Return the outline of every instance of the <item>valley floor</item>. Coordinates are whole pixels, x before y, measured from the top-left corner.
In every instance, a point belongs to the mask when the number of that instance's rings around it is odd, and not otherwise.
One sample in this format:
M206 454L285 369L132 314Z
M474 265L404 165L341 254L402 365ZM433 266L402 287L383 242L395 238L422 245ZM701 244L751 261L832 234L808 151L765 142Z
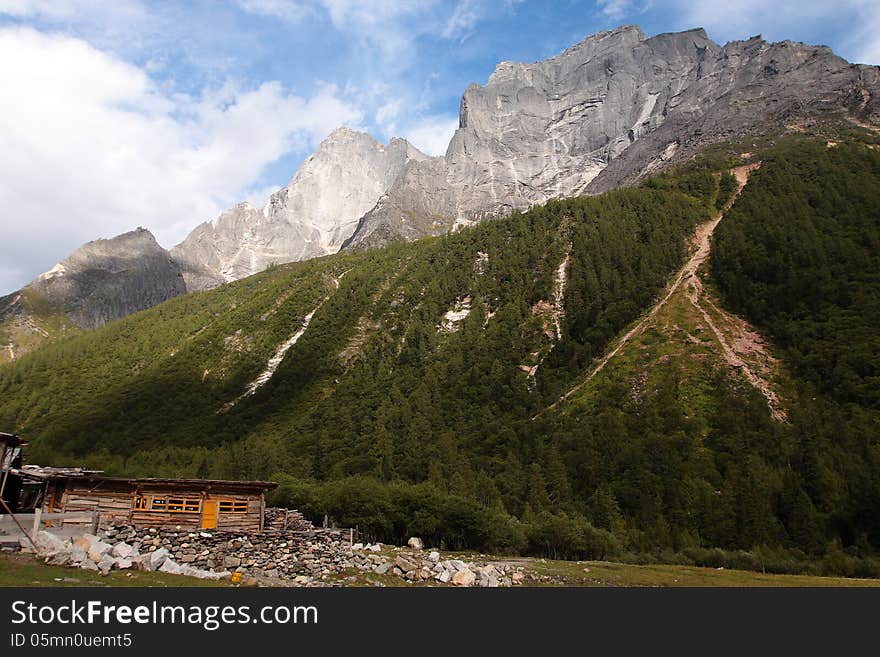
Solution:
M491 563L521 566L525 572L524 586L559 587L880 587L880 580L810 576L766 574L747 571L669 565L637 565L591 561L562 561L530 558L490 559ZM18 554L2 554L0 558L0 587L60 587L83 586L106 587L197 587L232 585L227 581L210 581L155 572L112 571L106 578L92 571L46 565L30 556ZM331 585L357 587L412 586L393 576L383 576L353 571L326 582ZM487 560L486 555L461 554L459 558Z

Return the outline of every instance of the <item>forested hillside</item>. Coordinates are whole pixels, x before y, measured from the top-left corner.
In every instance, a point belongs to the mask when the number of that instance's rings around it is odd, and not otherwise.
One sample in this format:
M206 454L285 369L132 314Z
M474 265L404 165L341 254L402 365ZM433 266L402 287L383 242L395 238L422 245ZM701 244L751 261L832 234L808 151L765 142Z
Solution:
M188 295L0 366L0 427L30 438L32 462L85 464L127 474L277 479L276 501L358 528L377 539L398 542L415 533L436 544L570 557L646 558L775 569L880 574L873 556L880 545L880 446L878 440L876 315L880 154L862 145L831 147L806 140L785 140L759 154L764 163L718 228L708 286L717 304L742 313L770 339L781 364L768 373L783 391L788 422L773 420L765 399L723 357L683 292L597 376L564 403L550 406L580 382L614 338L651 306L685 258L692 229L724 206L736 189L735 180L705 163L653 178L641 186L593 197L560 201L438 238L278 267L210 292Z

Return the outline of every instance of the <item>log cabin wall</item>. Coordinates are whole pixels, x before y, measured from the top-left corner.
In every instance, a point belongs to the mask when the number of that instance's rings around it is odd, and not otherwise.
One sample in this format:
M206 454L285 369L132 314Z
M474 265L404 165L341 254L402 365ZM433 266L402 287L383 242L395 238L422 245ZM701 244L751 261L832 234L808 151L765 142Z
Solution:
M244 491L239 488L227 489L212 486L208 490L198 487L147 485L114 481L78 481L71 479L49 482L43 504L43 511L85 512L99 511L101 527L113 524L129 524L134 526L189 530L197 530L203 527L203 511L205 502L216 502L216 529L224 531L258 532L263 530L264 492ZM149 507L157 506L156 499L165 507L173 506L177 511L156 510ZM185 504L170 505L170 501L186 500Z

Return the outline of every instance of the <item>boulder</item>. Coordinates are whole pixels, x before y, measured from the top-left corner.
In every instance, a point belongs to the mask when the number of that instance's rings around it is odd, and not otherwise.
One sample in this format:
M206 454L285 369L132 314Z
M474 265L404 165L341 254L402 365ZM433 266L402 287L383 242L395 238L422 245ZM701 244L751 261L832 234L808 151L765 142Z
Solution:
M399 568L405 573L407 573L415 570L419 567L417 566L418 565L402 556L398 556L394 564Z
M416 550L420 550L424 549L424 544L421 538L417 537L412 537L407 541L407 545L411 548Z
M34 541L42 553L54 553L67 551L70 547L70 543L46 531L38 531L34 539Z
M71 560L72 563L77 564L89 560L87 552L76 545L72 545L70 550Z
M52 553L46 557L45 562L49 565L66 566L71 564L72 560L70 551L61 551Z
M89 559L85 559L79 563L79 568L94 571L98 571L98 567L97 564Z
M468 587L472 586L476 580L476 575L468 569L463 569L455 573L452 577L452 583L457 586Z
M165 558L158 570L161 572L172 574L183 574L183 567L182 567L170 558Z
M428 560L432 563L438 563L440 559L440 555L438 551L431 551L428 557Z
M125 542L121 542L114 544L111 550L111 554L116 557L127 559L131 559L133 557L138 555L138 550Z
M92 540L97 540L97 537L90 534L85 534L76 536L71 539L72 544L87 553L91 546Z
M144 571L149 571L153 570L151 562L152 558L152 554L143 554L145 555L140 555L132 559L133 568L137 570Z
M150 553L150 570L159 570L164 563L169 557L170 554L166 548L160 548Z
M108 554L104 554L97 563L98 569L102 575L106 576L113 568L116 564L116 559Z
M112 550L112 546L98 539L92 541L88 550L88 558L95 562L99 563L105 555L106 555Z

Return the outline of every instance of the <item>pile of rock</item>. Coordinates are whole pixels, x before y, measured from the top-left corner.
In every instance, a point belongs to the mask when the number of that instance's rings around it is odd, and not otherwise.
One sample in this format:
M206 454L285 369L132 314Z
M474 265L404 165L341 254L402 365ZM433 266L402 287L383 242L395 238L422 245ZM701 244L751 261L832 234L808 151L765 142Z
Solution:
M395 547L393 555L371 554L371 546L361 546L357 544L352 547L350 562L352 566L360 570L368 570L378 575L393 574L410 583L427 582L432 581L464 587L476 586L493 588L500 587L508 587L524 582L523 567L494 563L467 562L460 560L442 560L439 551L430 551L426 557L420 551L401 551Z
M219 579L231 576L229 571L210 571L179 564L173 560L166 549L158 549L142 554L137 546L121 541L112 543L90 534L82 534L66 540L46 531L39 531L35 538L35 543L46 563L52 565L79 567L83 569L97 571L106 576L112 570L121 570L132 569L146 571L158 571L195 577L203 579Z
M36 540L40 553L49 564L73 566L98 571L106 575L112 570L130 569L170 573L209 579L228 578L236 571L245 585L310 586L342 585L353 580L352 571L361 571L366 575L395 576L405 583L418 584L493 587L508 587L524 582L523 568L502 563L468 562L457 559L442 559L438 551L425 552L420 539L409 539L409 549L362 543L349 544L347 537L337 532L316 530L307 532L277 530L251 534L233 533L221 531L172 531L115 524L101 531L97 537L86 533L66 540L44 531L38 533ZM387 580L377 580L374 584L388 584Z
M317 531L305 532L290 530L248 534L213 530L209 531L173 531L151 528L137 528L129 526L111 526L102 532L102 539L110 543L124 542L136 547L143 553L148 554L158 550L165 550L173 561L181 566L220 572L236 571L244 574L246 583L255 584L262 581L279 584L289 583L317 585L348 567L349 541L338 533Z

